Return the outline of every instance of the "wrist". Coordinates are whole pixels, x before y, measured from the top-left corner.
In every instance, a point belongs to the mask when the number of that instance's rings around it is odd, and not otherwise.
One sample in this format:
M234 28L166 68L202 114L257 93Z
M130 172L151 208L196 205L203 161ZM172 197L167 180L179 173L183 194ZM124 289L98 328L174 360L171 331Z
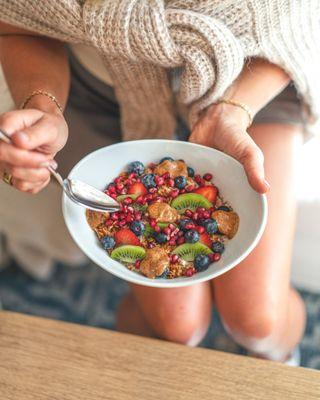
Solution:
M219 104L214 104L210 106L207 110L207 114L210 118L214 119L218 122L225 122L237 125L240 129L246 131L251 122L250 118L247 112L242 108L231 104L221 103L217 103Z
M45 113L54 114L58 116L62 116L62 110L59 104L55 98L54 96L50 97L44 94L39 93L41 94L33 95L30 99L26 99L27 101L23 107L25 109L36 109L45 112Z

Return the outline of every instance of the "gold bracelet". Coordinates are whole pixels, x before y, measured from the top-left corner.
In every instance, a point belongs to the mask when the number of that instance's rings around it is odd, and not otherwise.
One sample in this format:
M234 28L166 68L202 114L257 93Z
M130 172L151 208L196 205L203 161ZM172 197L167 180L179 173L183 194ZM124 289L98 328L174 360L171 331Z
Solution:
M253 114L249 107L245 104L241 102L236 101L232 99L221 99L217 101L216 100L215 104L220 104L222 103L232 105L240 108L246 112L248 117L249 121L247 128L248 128L252 125L253 119Z
M28 103L34 96L41 95L45 96L52 100L58 108L63 115L63 110L60 104L56 98L55 96L48 92L41 90L36 90L29 95L22 104L20 109L24 109Z

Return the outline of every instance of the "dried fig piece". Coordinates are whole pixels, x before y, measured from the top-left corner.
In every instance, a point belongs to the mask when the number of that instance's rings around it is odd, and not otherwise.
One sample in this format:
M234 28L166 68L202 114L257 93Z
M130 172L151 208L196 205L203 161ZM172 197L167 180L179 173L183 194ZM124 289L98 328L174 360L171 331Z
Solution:
M239 225L239 217L237 213L233 212L229 212L221 210L217 210L212 213L212 218L216 220L218 225L219 232L225 235L230 239L234 237L238 229Z
M141 273L149 278L153 279L160 276L164 273L167 268L169 268L170 260L168 255L164 249L160 247L154 247L154 248L146 250L146 254L145 258L141 261L140 268Z
M172 208L169 204L160 202L157 202L150 205L149 204L148 210L149 216L154 219L158 222L166 222L171 223L177 221L179 218L179 214L176 209Z
M187 166L185 162L180 160L175 161L165 160L155 168L154 172L159 175L162 175L168 172L171 178L174 178L179 176L183 176L188 177L188 175Z

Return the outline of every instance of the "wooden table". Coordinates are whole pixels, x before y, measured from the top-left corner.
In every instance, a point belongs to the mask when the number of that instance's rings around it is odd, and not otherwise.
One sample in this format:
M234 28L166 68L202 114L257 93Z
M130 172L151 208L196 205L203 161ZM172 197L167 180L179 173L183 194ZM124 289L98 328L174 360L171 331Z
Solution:
M254 400L258 399L269 400L303 400L320 399L320 372L301 368L286 367L279 364L200 348L194 348L88 327L7 312L0 312L0 400L7 400L103 400L115 399L120 400L160 400L207 400Z

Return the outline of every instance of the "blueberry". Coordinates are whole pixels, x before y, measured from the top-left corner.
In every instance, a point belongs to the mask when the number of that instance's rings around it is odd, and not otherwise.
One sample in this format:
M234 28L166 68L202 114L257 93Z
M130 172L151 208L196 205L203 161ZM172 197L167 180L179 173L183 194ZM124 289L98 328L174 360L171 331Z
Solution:
M218 225L216 221L217 220L211 219L206 219L203 223L203 225L208 233L210 234L214 234L218 232Z
M142 184L148 189L156 187L155 176L154 174L146 174L142 179Z
M189 230L185 233L184 237L186 242L189 243L194 243L198 242L200 237L198 232L195 230Z
M212 247L211 247L214 253L220 253L220 254L224 252L225 247L224 244L218 241L216 241L212 243Z
M173 161L175 160L171 157L165 157L161 159L160 162L161 163L164 161L168 160L169 161Z
M226 206L222 205L223 206L218 207L218 210L220 210L228 212L230 211L230 208Z
M203 254L197 254L194 260L194 266L197 271L198 272L205 271L208 267L210 264L210 260L208 256Z
M186 186L187 182L186 178L183 176L179 176L174 179L175 187L179 189L182 189Z
M194 177L195 173L194 169L191 167L187 167L188 176L190 177Z
M128 167L128 172L133 173L135 173L139 175L142 175L144 171L144 166L142 162L138 161L133 161L135 162L131 162Z
M141 221L133 221L130 226L131 231L137 236L139 236L143 234L145 230L145 224Z
M103 247L105 250L109 250L113 248L115 245L115 241L113 237L111 236L106 236L101 239L101 243Z
M169 268L166 268L161 275L157 276L157 278L167 278L169 274L170 270L169 272Z
M160 232L160 233L155 234L155 236L154 236L156 241L158 242L156 243L163 244L167 242L167 235L164 233Z
M179 227L182 231L186 231L188 230L184 227L188 224L194 222L190 219L188 218L184 218L180 220L179 223Z

